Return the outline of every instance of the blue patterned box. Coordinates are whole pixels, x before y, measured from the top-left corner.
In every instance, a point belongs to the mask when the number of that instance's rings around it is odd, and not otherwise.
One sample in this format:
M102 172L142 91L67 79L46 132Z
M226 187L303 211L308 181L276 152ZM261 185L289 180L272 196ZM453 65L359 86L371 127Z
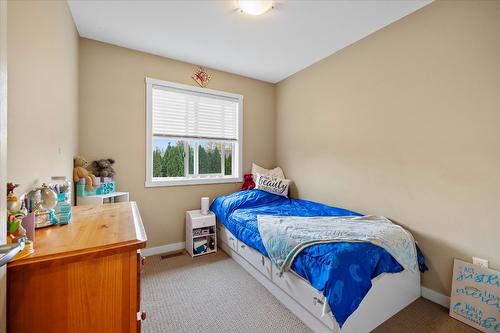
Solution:
M100 187L97 188L96 193L99 194L107 194L115 192L116 186L114 181L110 181L112 182L101 183Z
M101 183L101 185L95 189L96 190L90 192L85 190L85 185L79 184L76 185L76 195L79 196L84 196L99 195L113 193L116 191L116 184L114 181L110 181L112 182Z

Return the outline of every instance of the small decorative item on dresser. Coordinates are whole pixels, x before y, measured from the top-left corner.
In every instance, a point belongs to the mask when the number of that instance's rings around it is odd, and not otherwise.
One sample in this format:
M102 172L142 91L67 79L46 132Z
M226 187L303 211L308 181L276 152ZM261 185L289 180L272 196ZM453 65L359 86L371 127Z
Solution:
M206 215L203 215L200 210L186 211L186 251L193 257L216 252L217 250L216 244L217 245L215 216L213 212L208 211Z
M57 216L60 225L65 225L70 223L72 218L71 201L71 182L68 181L66 177L62 176L52 176L51 179L51 184L50 186L57 195L57 204L54 209Z
M35 228L38 228L56 225L58 222L54 209L58 202L58 195L53 189L46 184L42 184L42 186L33 188L32 190L25 195L25 206L28 213L34 213L34 218Z
M68 177L62 176L52 176L51 178L51 182L49 186L57 195L57 199L58 203L62 203L63 202L67 203L71 205L72 184L73 183L66 178Z
M17 211L21 209L22 205L22 203L14 193L15 187L16 189L19 185L20 184L7 183L7 210L10 211Z
M33 252L34 226L33 224L28 231L25 227L24 220L27 216L28 212L24 205L24 197L18 198L14 193L15 188L19 186L18 184L8 183L7 186L7 244L20 244L20 251L11 260L15 260L28 255Z

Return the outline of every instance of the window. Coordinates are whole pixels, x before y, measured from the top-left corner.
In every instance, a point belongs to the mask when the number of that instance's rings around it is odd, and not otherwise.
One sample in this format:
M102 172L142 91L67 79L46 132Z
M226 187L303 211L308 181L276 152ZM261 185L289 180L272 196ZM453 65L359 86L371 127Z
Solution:
M242 181L242 106L243 96L234 94L146 78L147 96L147 126L146 187L161 186L235 182Z

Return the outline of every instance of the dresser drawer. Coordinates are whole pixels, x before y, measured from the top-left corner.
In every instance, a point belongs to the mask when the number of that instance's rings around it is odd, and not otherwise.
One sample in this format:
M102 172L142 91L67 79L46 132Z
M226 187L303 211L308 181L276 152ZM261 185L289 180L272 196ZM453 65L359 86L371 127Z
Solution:
M294 299L313 315L323 322L329 327L333 329L334 323L330 314L326 315L322 317L324 304L326 301L321 293L315 289L306 281L299 277L295 273L289 272L285 272L280 277L278 270L274 269L272 276L272 281L279 287ZM330 308L326 305L328 310Z
M136 316L137 322L137 332L141 332L142 328L142 322L146 317L146 312L142 311L140 306L141 302L141 273L147 259L143 256L141 254L141 250L137 250L137 262L136 260L137 266L137 318Z
M248 246L242 242L238 240L238 254L246 260L253 266L269 279L271 279L272 265L270 259L266 257L256 250Z
M227 230L224 226L223 224L217 223L217 233L219 240L231 248L233 251L238 252L238 240L232 234L232 233Z

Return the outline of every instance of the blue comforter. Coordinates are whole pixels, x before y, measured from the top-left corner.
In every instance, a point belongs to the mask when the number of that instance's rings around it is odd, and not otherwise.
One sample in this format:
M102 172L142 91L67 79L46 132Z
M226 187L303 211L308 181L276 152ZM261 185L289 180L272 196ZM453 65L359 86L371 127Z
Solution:
M371 287L371 280L382 273L397 273L403 270L402 266L385 250L370 243L358 243L340 242L314 245L303 250L296 258L291 266L292 270L305 279L326 297L331 310L341 328L347 319L357 308ZM257 215L296 216L359 216L360 214L347 210L304 200L287 198L258 190L248 190L234 193L216 198L210 207L220 222L235 236L249 246L268 256L263 244L258 230ZM418 250L420 267L422 271L426 270L422 254Z

